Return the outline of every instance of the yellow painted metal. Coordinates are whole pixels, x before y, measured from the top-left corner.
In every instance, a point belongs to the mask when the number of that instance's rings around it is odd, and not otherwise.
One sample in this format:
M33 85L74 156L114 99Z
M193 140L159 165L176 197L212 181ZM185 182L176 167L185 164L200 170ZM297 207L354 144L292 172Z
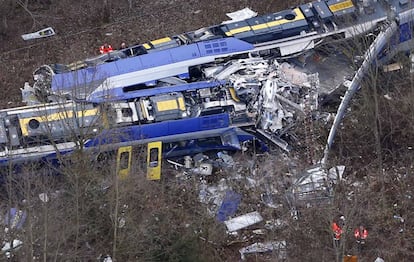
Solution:
M67 65L67 68L72 71L74 71L85 67L88 65L83 61L77 61L72 63L71 63Z
M141 101L140 105L142 114L144 118L144 119L148 119L149 115L148 116L148 111L144 103Z
M157 102L156 105L159 112L171 110L178 109L177 99L172 99L171 100L161 101Z
M291 20L288 20L284 18L270 22L267 23L268 28L269 27L278 26L284 24L293 22L298 21L306 19L305 18L302 12L299 8L292 9L295 14L295 18Z
M354 6L351 0L347 0L347 1L342 2L331 5L329 7L330 10L335 13L336 12L344 10L349 8L354 7Z
M181 111L185 111L185 105L183 97L179 97L177 103L178 101L178 106Z
M230 31L225 33L230 36L231 35L232 35L248 31L252 30L251 29L251 27L249 26L244 26L242 27L229 30Z
M235 89L232 87L229 88L230 94L231 96L234 101L239 102L240 102L240 101L236 94Z
M155 45L153 46L168 42L172 40L170 37L163 37L165 38L161 38L156 40L151 41L151 44Z
M148 143L147 150L147 179L150 180L160 180L161 176L161 172L162 152L162 144L161 140L156 142L152 142Z
M255 30L265 29L268 28L267 24L265 23L261 24L259 24L251 26L252 29Z
M31 120L35 120L39 122L39 123L46 122L50 122L62 120L72 118L74 117L74 112L69 110L66 111L53 113L51 114L46 114L43 116L31 117L27 118L23 118L19 120L22 133L23 137L28 135L28 124ZM96 108L92 108L94 109L82 110L76 112L76 117L80 118L81 117L93 116L98 115L98 109Z
M125 179L129 176L131 171L132 155L132 146L125 146L119 148L117 154L117 159L116 172L119 179Z

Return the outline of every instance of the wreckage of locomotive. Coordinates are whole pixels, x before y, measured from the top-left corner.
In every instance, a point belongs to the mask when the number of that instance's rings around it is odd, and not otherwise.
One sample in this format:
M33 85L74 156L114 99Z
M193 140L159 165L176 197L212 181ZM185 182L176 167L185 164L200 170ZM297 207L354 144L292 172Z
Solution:
M45 65L34 71L34 85L26 83L22 91L23 99L28 105L23 107L0 110L0 164L4 166L21 162L54 159L60 154L67 154L78 148L93 152L110 151L123 146L131 146L159 141L171 150L163 152L165 156L194 153L210 150L240 150L245 142L257 140L264 151L267 147L262 141L270 141L288 152L291 148L284 139L294 125L296 117L308 114L317 108L319 81L317 74L298 70L280 59L296 56L314 48L320 43L332 40L347 39L369 32L386 22L390 8L399 14L408 8L397 1L387 1L387 5L381 5L375 1L368 6L349 0L323 0L301 5L295 8L262 16L250 13L248 17L236 18L218 25L137 45L66 65ZM217 143L200 146L193 150L174 151L173 144L182 141L198 141L208 139Z

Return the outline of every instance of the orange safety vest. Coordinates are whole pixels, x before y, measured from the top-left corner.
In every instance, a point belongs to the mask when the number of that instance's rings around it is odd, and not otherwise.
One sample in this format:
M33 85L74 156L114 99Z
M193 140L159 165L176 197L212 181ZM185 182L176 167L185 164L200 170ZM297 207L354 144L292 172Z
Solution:
M332 225L332 229L334 234L334 238L335 240L339 240L340 239L343 232L341 227L335 222L333 222Z
M354 236L357 240L360 239L364 240L366 239L368 235L368 231L364 228L360 229L361 228L356 228L354 231Z
M113 51L113 49L111 45L105 44L106 45L102 45L99 49L100 53L103 54L108 53L112 51Z

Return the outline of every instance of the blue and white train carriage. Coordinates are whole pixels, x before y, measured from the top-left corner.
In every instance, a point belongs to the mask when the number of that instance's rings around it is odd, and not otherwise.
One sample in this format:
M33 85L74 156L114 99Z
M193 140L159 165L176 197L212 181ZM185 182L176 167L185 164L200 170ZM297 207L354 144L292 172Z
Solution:
M283 11L207 27L199 30L163 38L66 65L56 64L42 66L34 72L34 85L25 84L24 92L36 95L37 100L28 100L32 106L0 110L0 165L5 166L15 163L53 158L59 153L69 153L81 146L87 150L114 150L121 146L141 144L156 141L168 143L213 137L221 137L218 147L238 149L241 142L255 139L254 135L245 132L240 128L253 126L255 121L249 114L245 104L240 101L227 81L207 76L203 68L220 65L232 59L265 53L278 57L291 56L312 48L324 41L350 38L368 32L387 20L388 14L392 11L398 14L411 8L402 0L377 1L324 0L316 1Z
M324 0L301 5L295 8L265 15L252 17L241 21L234 21L148 42L141 45L137 45L66 65L56 64L43 66L34 72L35 83L33 87L40 90L39 94L53 94L70 98L98 102L111 98L111 89L121 89L128 90L149 87L161 87L200 81L205 79L200 69L205 65L215 64L221 61L244 55L271 51L276 56L284 56L293 55L312 48L328 37L347 38L370 30L386 18L385 10L376 10L376 14L366 15L360 15L356 11L356 7L352 0ZM101 94L99 99L96 94L90 95L95 91ZM43 96L42 101L47 102L47 98ZM102 94L108 92L107 96Z

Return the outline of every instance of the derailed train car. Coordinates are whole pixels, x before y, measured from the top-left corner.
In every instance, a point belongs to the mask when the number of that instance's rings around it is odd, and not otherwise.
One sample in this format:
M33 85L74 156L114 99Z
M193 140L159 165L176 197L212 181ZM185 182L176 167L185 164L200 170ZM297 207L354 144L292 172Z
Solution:
M350 0L317 1L277 13L228 22L218 25L137 45L66 65L56 64L42 66L34 72L34 83L32 87L26 82L22 97L30 106L0 110L0 164L4 166L20 162L54 159L59 154L69 153L78 148L95 152L115 150L122 146L143 144L155 141L170 143L209 138L219 138L216 144L205 147L198 147L197 151L228 149L239 150L242 142L257 140L257 136L268 138L277 144L284 144L276 134L281 128L281 123L292 115L285 113L280 105L284 103L298 111L302 111L300 98L295 104L285 100L274 90L281 90L285 93L292 85L286 85L277 72L279 65L269 66L271 60L262 61L262 56L277 58L294 55L312 48L322 41L345 39L370 31L387 19L388 7L372 2L375 12ZM398 12L407 8L394 1L388 2ZM234 77L241 69L244 81ZM190 154L191 150L183 150L181 154ZM265 77L261 74L265 66ZM269 76L274 74L278 75L273 79ZM266 149L265 145L261 143L261 148Z
M9 164L56 157L57 150L61 154L68 153L81 148L92 151L110 151L122 146L143 144L154 141L174 142L202 138L219 136L225 133L234 134L231 140L221 142L222 149L240 149L240 141L252 139L253 136L234 126L235 121L229 115L230 111L220 108L220 112L211 113L207 108L200 110L190 108L188 98L181 93L170 93L150 97L132 102L117 102L97 104L70 101L59 103L52 103L2 110L0 112L1 119L0 124L0 163L4 166ZM202 102L196 107L203 106Z
M118 95L124 93L149 87L163 87L198 82L206 78L202 73L203 67L220 62L240 58L245 58L248 54L263 55L272 55L278 57L285 57L297 54L313 48L319 44L325 41L351 38L371 30L387 19L388 9L376 3L376 12L356 11L361 5L350 0L327 0L313 2L279 12L258 16L254 16L241 20L230 20L218 25L202 28L198 30L147 42L66 65L60 64L44 65L34 72L35 81L33 88L41 95L44 102L49 102L48 94L58 95L75 99L80 99L92 102L97 102L124 98L119 96L113 97L114 93Z

